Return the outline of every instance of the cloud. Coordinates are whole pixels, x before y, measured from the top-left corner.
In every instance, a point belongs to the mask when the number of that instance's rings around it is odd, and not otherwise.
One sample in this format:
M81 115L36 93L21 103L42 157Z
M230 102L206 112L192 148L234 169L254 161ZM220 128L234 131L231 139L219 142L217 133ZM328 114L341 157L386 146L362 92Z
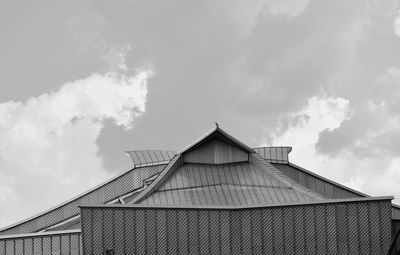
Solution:
M324 97L317 97L317 96L308 100L307 104L304 108L297 112L288 115L289 126L283 130L285 132L276 132L273 136L272 144L278 146L287 145L293 147L293 152L290 156L292 161L311 168L316 167L315 155L316 153L315 145L318 141L320 132L337 128L350 116L351 112L348 100L342 98Z
M183 0L163 1L132 1L116 0L111 2L87 3L84 10L75 11L69 27L75 38L75 44L83 52L95 52L98 68L103 68L105 63L108 71L121 70L127 75L131 67L150 66L157 74L150 85L146 105L146 113L136 121L134 131L123 132L112 123L118 122L112 117L98 117L103 120L84 122L88 117L72 117L71 124L81 124L80 128L90 127L95 134L102 132L97 140L108 169L115 169L123 159L119 152L123 149L161 148L178 150L208 129L216 121L240 139L254 146L275 141L291 145L291 141L297 141L291 156L298 162L346 183L360 187L368 182L357 175L376 176L374 170L387 167L396 155L397 145L393 137L397 137L396 70L388 71L389 67L398 68L400 64L400 45L394 33L394 21L398 11L398 0L320 1L316 0L290 1L261 0L251 1L235 0L187 2ZM7 124L12 122L12 107L19 107L17 102L2 116ZM130 120L119 116L119 125L129 129ZM329 113L325 116L318 111L318 107ZM115 110L106 116L116 116ZM10 176L7 182L16 181ZM66 45L74 44L64 40ZM126 65L121 65L126 57ZM103 114L105 109L97 109Z
M317 145L320 141L322 133L340 129L343 125L353 117L354 112L351 108L348 100L340 98L325 98L315 97L309 101L306 107L290 116L291 123L284 133L279 133L274 135L273 145L289 145L293 146L293 150L290 155L291 161L335 181L373 196L393 195L397 198L395 202L400 203L400 191L397 186L400 180L400 175L398 170L400 166L400 155L395 155L387 153L382 153L378 154L370 153L367 158L349 150L343 150L339 153L334 155L330 154L321 153ZM379 139L386 148L386 143L391 143L390 138L395 140L400 134L397 129L395 134L390 134L386 132L372 137L373 141L367 141L368 145L365 147L373 151L375 146L382 146L376 143ZM361 149L361 145L354 144L359 147L356 149ZM301 118L301 116L307 116L307 118Z
M395 18L393 22L393 29L395 34L399 37L400 37L400 10L399 10L396 17Z
M283 1L277 0L270 0L266 2L266 3L268 7L268 12L275 15L286 15L289 17L293 17L299 15L306 8L310 1L311 0L287 0Z
M372 93L371 97L376 103L380 104L384 104L385 107L387 107L391 115L400 115L400 104L399 100L400 94L400 85L399 87L400 79L400 68L390 67L392 68L388 68L383 76L377 78L376 83L372 89Z
M400 133L400 105L398 101L400 94L400 88L398 85L400 81L400 70L396 68L392 67L386 70L385 74L377 78L375 82L369 86L364 86L364 91L367 91L365 98L361 98L353 108L353 115L348 119L344 121L340 127L332 130L325 130L320 133L319 140L316 146L319 152L325 154L332 156L341 153L346 152L358 157L363 158L370 156L393 155L400 155L398 151L400 144L398 137Z
M257 21L245 43L246 47L241 67L236 76L239 81L236 88L234 97L239 98L237 109L246 114L250 114L254 117L267 114L280 116L299 109L305 106L307 100L321 93L328 93L333 95L342 90L354 74L355 70L351 68L355 63L357 54L356 47L361 41L368 26L369 17L367 7L359 2L350 4L339 1L330 2L310 1L302 12L289 19L281 16L272 15L268 12L260 12ZM275 124L277 118L271 118Z
M164 148L180 149L216 121L227 128L241 140L256 146L263 142L295 146L291 156L294 161L344 183L363 188L370 178L376 177L376 169L388 167L398 145L389 138L397 135L396 108L395 72L386 73L389 67L400 67L400 45L393 33L393 21L398 9L396 1L361 0L351 1L265 1L203 1L192 5L180 0L157 3L151 0L143 2L134 2L119 1L95 6L96 11L106 24L101 30L107 43L114 45L129 44L132 50L128 53L128 66L141 66L151 64L157 72L157 77L152 83L148 105L148 113L138 123L134 133L111 137L114 142L128 147L127 138L135 140L135 147ZM103 147L111 148L109 143L103 143ZM164 124L161 132L159 126L160 121ZM374 90L374 86L388 89Z
M70 198L72 194L77 194L102 181L109 175L109 170L104 168L97 141L106 119L125 129L131 129L136 119L145 112L145 108L147 96L147 81L152 75L152 71L139 71L134 75L124 75L116 73L93 74L86 78L64 84L58 89L52 92L28 99L25 103L12 101L0 103L0 209L0 226L33 214Z

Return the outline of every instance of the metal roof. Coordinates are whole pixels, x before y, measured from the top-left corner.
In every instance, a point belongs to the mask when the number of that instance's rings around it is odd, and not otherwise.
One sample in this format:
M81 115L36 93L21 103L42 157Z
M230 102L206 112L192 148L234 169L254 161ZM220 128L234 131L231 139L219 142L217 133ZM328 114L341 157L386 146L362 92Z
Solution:
M318 201L323 199L315 193L283 178L279 175L277 170L274 171L272 165L265 166L268 162L260 162L256 163L257 159L253 158L253 162L247 162L224 164L221 165L186 163L174 169L171 167L171 173L166 178L158 180L154 185L158 184L158 187L148 192L147 196L130 202L135 203L157 205L209 205L222 206L245 205L271 204Z
M307 204L328 201L334 197L328 197L314 188L315 184L304 183L300 180L294 179L285 172L286 168L294 169L338 188L362 197L369 197L367 195L351 189L290 163L288 157L291 147L267 147L252 149L217 126L176 155L173 151L150 150L132 151L127 152L131 157L136 167L121 174L94 188L70 200L31 218L4 228L0 230L0 234L73 229L80 227L80 219L77 206L84 204L101 204L117 200L125 205L162 206L184 206L192 208L206 206L239 208L245 206L299 204ZM249 161L223 164L184 163L181 155L217 137L249 154ZM393 208L400 216L400 208L393 204ZM275 162L284 164L270 164Z
M13 234L42 231L57 225L79 214L79 209L77 206L83 203L93 203L100 204L110 202L133 191L143 186L143 181L152 176L161 172L166 165L164 163L159 165L134 168L126 171L87 191L71 199L45 211L22 221L13 224L0 229L0 235L9 234Z
M312 190L328 199L336 199L358 197L370 197L369 195L345 186L315 173L290 162L286 163L274 163L273 166L278 169L283 173L294 181L302 184L307 188ZM400 219L400 206L392 203L392 219Z

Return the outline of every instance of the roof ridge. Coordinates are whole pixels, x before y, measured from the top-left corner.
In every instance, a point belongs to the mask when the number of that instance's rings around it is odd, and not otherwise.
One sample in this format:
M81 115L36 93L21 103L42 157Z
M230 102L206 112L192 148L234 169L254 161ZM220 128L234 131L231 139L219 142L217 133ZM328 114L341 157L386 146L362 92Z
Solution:
M262 166L263 169L268 171L269 175L270 174L279 181L300 192L320 200L324 200L324 197L320 196L320 195L313 191L308 189L302 185L296 182L289 177L285 175L280 171L273 166L272 164L262 157L256 153L251 153L248 159L252 158L255 160L250 160L254 163L259 163L258 165Z
M241 148L250 153L255 151L253 149L237 139L225 131L217 125L216 126L216 127L207 132L202 136L197 139L193 142L180 151L178 154L183 154L196 146L204 140L213 134L217 132L218 132L224 136L230 141Z
M177 153L171 160L168 164L159 174L154 180L147 188L147 189L137 195L137 196L129 203L134 204L139 202L153 193L161 184L165 182L178 167L182 164L181 155Z

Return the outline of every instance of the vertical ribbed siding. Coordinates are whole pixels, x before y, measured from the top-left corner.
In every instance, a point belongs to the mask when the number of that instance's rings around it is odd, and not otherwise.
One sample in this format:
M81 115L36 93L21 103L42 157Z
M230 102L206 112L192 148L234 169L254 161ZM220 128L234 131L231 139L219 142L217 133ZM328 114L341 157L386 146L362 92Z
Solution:
M42 235L28 236L25 235L20 237L16 236L3 239L0 238L0 255L38 255L53 254L80 255L82 254L81 243L81 235L78 231L73 233L57 234L51 234L51 233Z
M232 146L232 145L219 139L214 139L210 141L184 153L183 156L183 161L186 163L195 163L216 164L220 164L238 162L248 161L248 152L236 146Z
M339 254L385 254L390 244L390 200L380 200L378 201L365 201L276 207L256 208L230 209L217 208L211 209L182 208L112 207L103 208L99 207L90 207L82 208L84 226L89 226L92 220L98 221L100 233L92 236L90 231L83 230L84 254L98 254L107 250L119 251L119 254L132 254L123 248L133 244L137 253L144 254ZM130 240L123 244L109 241L116 239L117 232L108 227L117 224L116 219L127 223L121 227L127 230L118 232L124 236L120 240ZM95 218L94 216L104 214L111 211L116 217Z
M396 207L392 207L392 217L396 219L400 219L400 209L397 205Z

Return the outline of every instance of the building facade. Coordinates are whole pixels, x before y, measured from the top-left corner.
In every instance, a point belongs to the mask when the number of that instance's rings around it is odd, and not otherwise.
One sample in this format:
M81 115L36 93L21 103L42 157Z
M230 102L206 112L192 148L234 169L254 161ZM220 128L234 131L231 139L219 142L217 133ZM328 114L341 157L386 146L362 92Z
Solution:
M290 147L272 147L250 148L217 126L212 130L179 153L168 151L131 151L126 153L132 158L134 165L132 169L81 195L38 215L0 230L0 255L17 254L340 254L386 254L400 222L400 208L390 202L394 197L372 197L329 180L289 162Z

